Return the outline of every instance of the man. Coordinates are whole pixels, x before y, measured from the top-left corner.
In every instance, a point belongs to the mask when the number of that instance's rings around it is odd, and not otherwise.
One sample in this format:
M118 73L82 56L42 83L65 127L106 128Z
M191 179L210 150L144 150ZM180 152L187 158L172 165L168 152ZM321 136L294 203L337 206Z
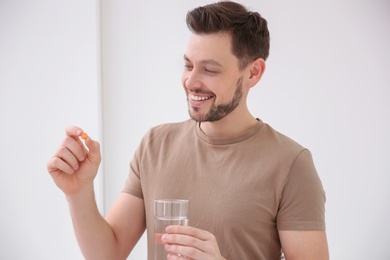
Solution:
M48 170L59 187L65 194L69 203L75 231L80 247L86 259L125 259L135 245L146 228L148 233L148 258L153 259L154 242L153 229L153 199L190 199L190 226L169 226L161 239L169 253L168 259L280 259L283 250L286 259L329 259L325 228L324 211L325 195L309 151L292 140L276 131L249 113L246 101L249 90L259 82L265 70L269 49L269 34L266 20L257 13L248 11L242 6L233 2L220 2L191 10L187 15L187 24L192 33L184 57L183 87L187 97L190 120L179 123L161 125L153 128L145 135L131 162L130 172L124 188L105 219L98 212L94 198L93 183L101 159L98 142L87 137L84 146L79 137L82 133L81 128L73 126L66 129L67 136L58 150L48 164Z

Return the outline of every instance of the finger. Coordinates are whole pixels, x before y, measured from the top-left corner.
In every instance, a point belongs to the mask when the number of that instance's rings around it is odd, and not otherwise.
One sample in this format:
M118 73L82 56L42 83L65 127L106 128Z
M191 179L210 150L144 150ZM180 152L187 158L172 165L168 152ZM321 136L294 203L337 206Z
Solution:
M189 226L173 225L166 227L166 232L168 233L181 234L190 236L195 237L201 240L209 240L213 238L213 236L210 232L193 227Z
M99 142L95 141L91 138L88 136L85 141L85 143L89 150L88 153L88 159L93 165L98 166L100 163L101 159L100 146Z
M206 241L200 240L194 237L186 235L174 234L164 234L161 239L164 244L165 242L165 250L174 254L178 254L184 256L190 257L194 259L207 259L204 257L208 254L214 255L215 252L214 247L214 243L211 241Z
M70 126L66 128L66 132L65 130L67 136L71 136L76 137L80 136L83 132L83 131L80 127L76 126Z
M168 253L167 258L167 259L172 260L193 260L193 258L188 258L190 257L178 254Z
M88 135L84 132L83 131L80 127L76 126L70 126L66 128L66 135L72 138L76 141L82 146L83 146L83 144L79 137L83 137L84 140L85 138L84 137L88 137ZM87 151L84 147L85 151L86 153Z
M74 170L77 170L79 167L79 162L78 160L75 156L69 149L64 146L61 146L56 153L56 156L54 157L57 157L62 161L68 165Z
M163 234L159 233L155 233L155 237L154 240L156 244L164 244L162 240L162 238Z
M165 234L161 237L161 241L166 244L174 244L178 245L191 246L200 249L202 248L202 245L201 245L203 241L196 238L192 236L187 235L175 234Z
M168 255L168 259L207 259L207 257L205 253L195 248L180 245L170 244L166 244L165 246L165 250L169 253Z
M67 136L62 143L61 148L63 147L64 148L69 150L74 156L78 161L82 161L85 159L87 152L84 146L80 140L75 140L74 138Z
M53 175L57 173L58 175L58 171L67 173L68 174L72 174L74 171L74 169L68 164L58 157L54 157L50 159L47 164L47 169L50 174Z

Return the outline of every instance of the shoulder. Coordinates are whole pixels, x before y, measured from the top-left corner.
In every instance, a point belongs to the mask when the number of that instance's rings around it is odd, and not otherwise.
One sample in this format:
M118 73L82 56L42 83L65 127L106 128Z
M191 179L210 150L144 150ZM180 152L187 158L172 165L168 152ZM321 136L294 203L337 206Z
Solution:
M276 130L265 122L259 132L259 136L261 139L262 145L266 146L270 150L279 153L292 153L297 155L307 149L288 136Z
M149 129L142 139L138 149L138 153L140 157L147 158L153 158L153 160L164 158L167 154L171 154L173 150L174 151L178 151L182 149L179 149L186 146L194 135L191 131L195 132L196 125L195 121L191 120L186 120L186 121L174 123L168 123L155 126Z
M163 124L152 127L146 134L143 141L150 143L157 142L161 143L162 142L180 139L182 137L189 136L190 132L195 131L196 122L190 119L181 122L169 123Z

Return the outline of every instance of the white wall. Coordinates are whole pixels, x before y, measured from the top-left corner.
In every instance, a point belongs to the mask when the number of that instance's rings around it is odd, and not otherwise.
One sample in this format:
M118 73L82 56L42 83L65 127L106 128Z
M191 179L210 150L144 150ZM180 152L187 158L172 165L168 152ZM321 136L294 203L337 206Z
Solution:
M390 1L349 1L343 0L316 2L312 1L287 2L279 7L267 5L264 11L265 16L269 12L270 29L273 36L273 47L268 65L268 73L261 87L252 94L252 105L261 116L281 131L286 133L311 149L320 175L327 193L326 216L331 259L387 259L389 254L387 248L390 241L390 226L386 224L390 216L390 192L388 188L390 181L390 75L390 53L388 49L390 45ZM256 102L254 96L259 97Z
M96 1L55 1L1 0L0 5L0 204L1 208L0 225L0 259L23 259L57 260L83 259L76 242L66 200L63 195L57 188L46 170L46 162L55 151L65 135L65 128L71 124L80 125L92 136L97 138L100 134L99 103L99 79L98 66L99 62L98 41L98 6ZM99 182L99 177L97 183L97 197L102 197Z
M250 94L249 104L253 113L311 150L327 193L327 227L331 259L385 259L388 254L386 247L390 240L390 226L386 223L390 216L390 192L387 188L390 178L390 115L390 53L387 48L390 44L390 2L377 0L349 1L345 0L317 1L304 0L292 1L262 1L248 0L241 2L263 14L268 20L272 39L267 71L262 81ZM102 0L102 36L104 104L105 178L105 201L108 209L122 188L128 172L128 164L140 139L149 128L159 123L184 120L188 117L185 99L180 82L183 55L189 34L184 21L187 10L211 1L146 1L141 5L135 2ZM129 259L145 259L146 246L144 240Z

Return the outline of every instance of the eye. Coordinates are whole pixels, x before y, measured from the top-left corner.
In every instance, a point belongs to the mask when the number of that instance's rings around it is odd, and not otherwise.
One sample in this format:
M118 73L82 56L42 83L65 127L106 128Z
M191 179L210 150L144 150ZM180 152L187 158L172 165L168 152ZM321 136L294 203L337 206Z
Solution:
M205 68L205 72L209 74L217 74L218 72L214 70L206 69Z
M193 68L194 67L188 64L186 64L185 63L184 68L188 70L192 70Z

